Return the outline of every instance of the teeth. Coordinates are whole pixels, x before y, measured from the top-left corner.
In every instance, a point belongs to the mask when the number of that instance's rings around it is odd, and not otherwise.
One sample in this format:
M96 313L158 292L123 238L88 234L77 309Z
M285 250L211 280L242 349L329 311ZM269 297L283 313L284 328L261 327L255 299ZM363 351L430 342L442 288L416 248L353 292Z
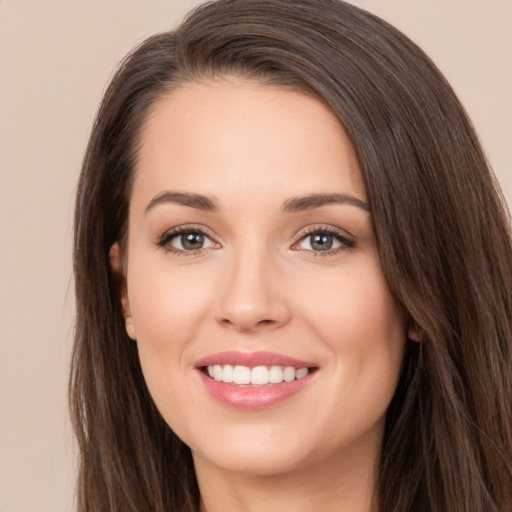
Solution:
M229 365L225 365L222 369L221 367L222 375L222 381L226 383L229 383L233 382L234 378L234 370L233 366Z
M263 385L269 383L269 370L264 366L254 367L251 371L251 384L258 385Z
M251 369L247 367L243 366L235 366L233 374L233 383L238 384L250 384L251 380Z
M284 379L283 374L283 367L279 366L271 366L269 374L270 372L269 379L270 383L274 384L283 382Z
M218 381L222 381L223 372L223 368L219 365L214 365L213 368L214 379Z
M239 385L246 385L250 384L255 385L278 384L283 382L291 382L306 377L309 373L309 368L301 368L297 369L293 367L273 366L269 367L265 366L249 367L240 365L236 366L228 365L214 365L207 367L207 372L210 377L219 382L231 383Z
M297 369L295 373L295 377L296 379L300 379L305 377L307 376L309 372L308 368L299 368L301 369Z
M294 380L295 380L295 368L293 367L286 367L284 370L283 375L284 373L284 381L286 382L290 382Z

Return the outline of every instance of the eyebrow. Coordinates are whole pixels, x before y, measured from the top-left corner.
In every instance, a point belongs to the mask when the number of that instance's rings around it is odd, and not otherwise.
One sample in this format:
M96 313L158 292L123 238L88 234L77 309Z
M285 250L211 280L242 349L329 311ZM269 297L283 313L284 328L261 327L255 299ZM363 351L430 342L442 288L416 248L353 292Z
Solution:
M346 205L354 206L368 212L370 211L369 205L365 202L353 196L347 194L331 193L316 193L292 198L285 201L282 207L282 211L286 213L292 213L305 211L331 204ZM145 214L158 205L168 203L172 203L189 207L209 212L218 212L220 208L214 199L200 194L165 191L156 196L150 201L145 209Z
M154 197L145 208L145 215L151 210L158 205L168 203L172 203L210 212L216 212L220 210L214 199L199 194L165 191Z
M362 200L350 195L335 193L320 193L318 194L311 194L298 197L287 200L284 204L282 210L287 213L299 212L322 207L323 206L332 204L349 205L357 207L368 212L370 211L369 205Z

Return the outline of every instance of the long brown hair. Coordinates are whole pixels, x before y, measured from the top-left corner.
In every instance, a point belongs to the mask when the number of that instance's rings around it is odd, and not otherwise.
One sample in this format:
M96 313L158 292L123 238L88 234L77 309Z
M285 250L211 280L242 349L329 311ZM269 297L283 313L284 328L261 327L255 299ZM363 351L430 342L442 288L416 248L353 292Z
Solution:
M422 339L420 343L409 341L396 394L389 409L376 490L379 512L503 512L512 510L512 248L509 218L503 200L468 117L445 79L425 54L401 33L372 14L337 0L222 0L201 5L175 30L149 38L124 60L107 90L96 119L83 164L76 200L74 258L77 305L76 330L70 382L71 412L80 450L77 498L78 512L197 511L199 494L190 452L160 417L144 383L135 344L126 336L119 295L119 283L109 266L109 247L126 236L128 206L140 132L149 110L160 97L177 85L210 77L233 75L300 90L326 104L340 120L355 148L366 185L383 270L396 300L402 305Z

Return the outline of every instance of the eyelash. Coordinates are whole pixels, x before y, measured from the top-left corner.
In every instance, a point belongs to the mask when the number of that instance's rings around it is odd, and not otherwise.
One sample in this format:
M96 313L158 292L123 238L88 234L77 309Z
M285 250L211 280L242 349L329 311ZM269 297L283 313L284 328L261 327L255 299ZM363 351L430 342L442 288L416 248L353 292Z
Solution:
M322 251L306 250L312 253L312 257L323 257L334 256L346 251L353 249L356 245L355 240L347 235L336 229L328 226L311 226L302 231L299 235L298 241L293 244L292 248L304 240L316 234L326 234L336 239L340 244L340 246L334 249L330 249Z
M338 248L321 251L315 251L311 249L304 250L311 253L313 257L321 257L334 256L342 252L353 249L356 245L355 240L335 229L327 226L312 226L302 231L298 236L298 240L292 246L292 250L301 250L294 248L307 238L317 234L325 234L333 237L341 244ZM214 244L220 245L210 233L210 232L203 227L197 227L192 225L177 227L164 232L158 239L157 246L168 253L172 253L179 256L194 256L202 253L208 248L203 248L189 251L173 247L170 243L174 238L188 233L199 234L210 240Z
M174 228L164 232L158 239L157 246L163 249L165 252L180 256L192 256L200 254L206 249L203 248L189 251L176 248L170 245L171 240L177 237L188 233L199 234L210 240L215 244L220 245L215 239L210 232L203 227L199 227L191 225L189 226L182 226Z

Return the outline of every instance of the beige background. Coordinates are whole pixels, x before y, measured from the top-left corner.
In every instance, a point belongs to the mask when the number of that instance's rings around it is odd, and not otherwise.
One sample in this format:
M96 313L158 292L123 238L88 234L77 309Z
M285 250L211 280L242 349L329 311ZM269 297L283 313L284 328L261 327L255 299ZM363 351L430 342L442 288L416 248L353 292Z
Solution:
M71 341L73 306L71 271L71 247L73 195L82 157L97 104L115 65L134 44L151 33L171 27L196 0L158 1L40 0L0 0L0 512L61 512L73 509L74 447L66 409L67 368ZM401 28L427 51L451 81L473 119L508 201L512 204L512 157L510 152L512 128L512 0L352 0Z

